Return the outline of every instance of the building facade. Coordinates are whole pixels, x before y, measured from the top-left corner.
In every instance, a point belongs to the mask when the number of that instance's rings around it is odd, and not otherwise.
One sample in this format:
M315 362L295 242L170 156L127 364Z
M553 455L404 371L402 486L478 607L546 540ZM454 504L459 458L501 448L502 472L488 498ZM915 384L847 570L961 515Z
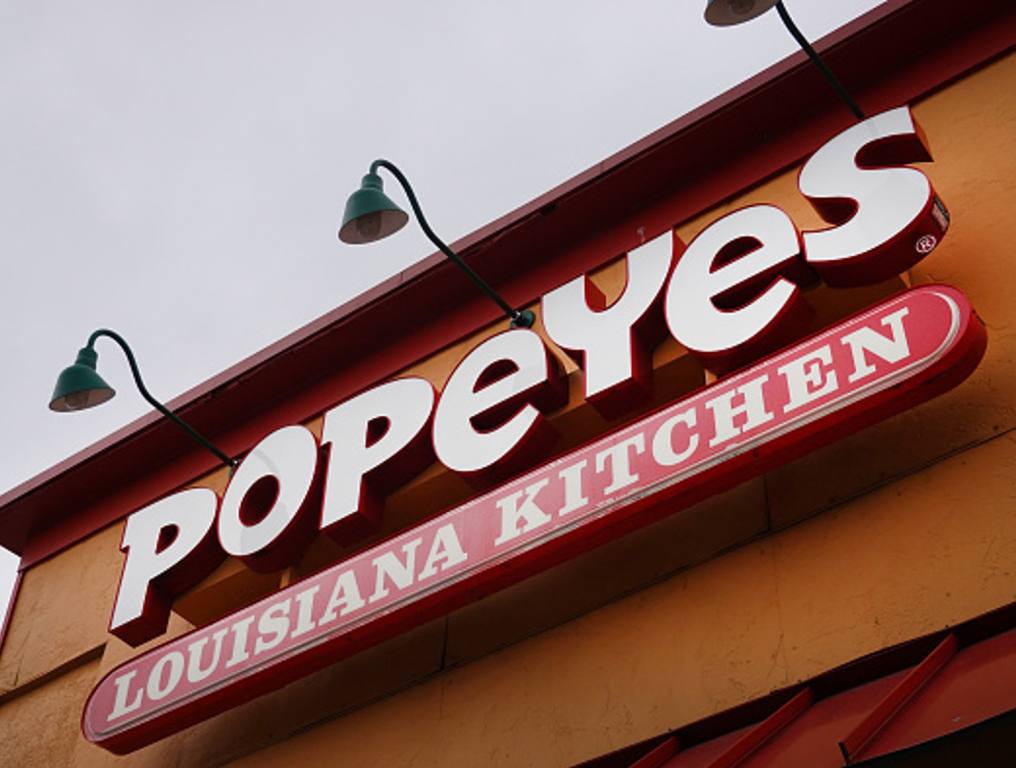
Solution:
M110 631L125 576L125 527L132 516L186 489L210 489L219 505L235 477L155 413L0 498L0 543L22 556L21 573L0 646L0 764L15 766L533 765L839 765L903 751L918 765L937 765L959 740L987 766L1002 747L995 725L1016 706L1016 639L1016 353L1012 200L1016 193L1016 9L1001 1L892 0L816 44L871 117L908 105L932 158L858 156L862 168L917 163L948 210L939 239L900 273L874 280L795 278L809 311L787 322L792 334L722 360L692 351L649 314L631 337L648 362L644 377L608 398L587 397L590 360L563 348L547 330L548 295L584 275L591 309L615 307L635 280L626 255L673 232L675 265L704 231L749 205L777 206L805 234L836 226L801 193L800 170L855 122L802 55L792 57L454 245L512 304L532 309L561 385L538 406L549 431L483 471L457 471L429 453L398 473L368 476L377 514L367 525L332 536L315 531L278 559L222 557L195 584L158 586L172 600L165 632L147 615L135 633ZM666 409L723 386L778 353L916 291L944 285L961 292L986 329L987 348L967 355L970 369L932 393L947 372L928 379L929 393L789 441L786 452L754 447L685 495L650 487L625 522L605 523L580 540L575 528L547 547L491 559L489 568L406 606L387 607L311 664L299 650L247 689L226 680L211 694L196 693L168 715L156 710L118 743L81 727L87 701L108 673L259 606L500 490L555 460L574 456ZM341 453L325 425L333 408L390 380L424 380L441 398L464 360L508 329L495 307L438 253L177 400L172 407L231 454L243 458L271 434L298 425L313 435L320 463ZM835 700L836 728L811 722L796 742L787 734ZM937 694L934 717L918 707L939 679L958 686ZM129 680L109 692L130 710L136 693ZM964 720L946 709L959 701L979 715ZM792 749L806 742L817 750L806 762ZM477 431L494 431L508 416L500 414ZM873 684L863 706L849 695ZM937 753L913 751L939 738Z

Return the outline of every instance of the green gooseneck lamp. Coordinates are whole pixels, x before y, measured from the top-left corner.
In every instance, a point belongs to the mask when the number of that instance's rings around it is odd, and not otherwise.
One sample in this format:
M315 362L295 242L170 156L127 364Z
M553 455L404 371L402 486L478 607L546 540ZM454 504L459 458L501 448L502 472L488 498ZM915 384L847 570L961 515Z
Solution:
M484 280L433 232L426 219L413 190L404 174L393 163L379 158L372 163L368 174L363 177L360 189L352 193L347 201L338 235L342 242L353 244L371 243L384 238L400 230L408 221L409 216L384 193L382 180L377 172L379 168L385 168L394 175L404 190L421 228L430 241L455 264L491 299L508 315L512 328L531 328L536 319L532 311L514 309Z
M841 99L859 121L864 119L865 115L844 87L794 23L784 5L783 0L708 0L704 19L713 26L732 26L752 20L775 7L784 25L798 44L822 73Z
M116 393L98 373L96 368L98 356L94 348L95 342L101 337L108 337L118 344L125 354L135 382L143 398L231 469L237 467L238 461L223 452L150 394L143 382L133 353L126 341L115 331L100 329L92 333L85 347L79 350L75 363L62 371L57 380L49 406L51 410L58 412L69 412L87 409L101 404L111 399Z

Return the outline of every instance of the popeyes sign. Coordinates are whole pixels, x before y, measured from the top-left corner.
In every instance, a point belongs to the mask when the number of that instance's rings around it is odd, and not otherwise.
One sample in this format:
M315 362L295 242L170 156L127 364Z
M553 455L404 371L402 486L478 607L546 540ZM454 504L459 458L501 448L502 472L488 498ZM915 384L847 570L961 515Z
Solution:
M528 329L511 329L479 344L460 361L439 395L427 380L410 377L386 381L326 411L320 441L304 426L285 426L262 439L241 462L221 498L205 487L180 490L135 512L126 521L122 545L126 557L109 631L135 646L164 633L173 597L200 581L228 554L256 570L273 571L294 562L319 530L346 543L381 511L386 494L436 460L458 473L483 473L511 462L523 475L233 614L142 654L110 671L90 694L81 722L86 738L117 753L131 751L643 524L647 524L763 470L954 387L977 366L986 344L984 329L961 292L939 284L910 289L766 358L758 356L793 337L807 306L800 286L817 275L832 287L877 283L910 268L934 248L948 229L948 216L925 174L904 164L930 158L908 108L903 107L863 120L826 143L803 165L798 187L832 226L802 233L782 209L762 204L735 211L710 224L686 247L669 232L628 253L625 292L607 308L584 276L543 295L540 313L547 335L578 362L583 372L584 396L603 412L616 416L648 382L653 344L666 331L713 371L734 372L652 414L534 469L520 465L552 428L544 415L566 403L567 390L560 365L540 336Z

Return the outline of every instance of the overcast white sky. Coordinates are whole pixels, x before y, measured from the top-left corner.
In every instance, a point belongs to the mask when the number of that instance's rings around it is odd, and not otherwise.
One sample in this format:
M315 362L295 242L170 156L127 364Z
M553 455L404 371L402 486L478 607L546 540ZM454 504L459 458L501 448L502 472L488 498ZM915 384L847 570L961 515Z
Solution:
M168 400L433 252L415 225L382 244L356 249L339 244L334 233L346 197L377 155L395 161L412 180L433 227L449 242L527 201L793 52L796 48L773 11L744 26L716 30L701 20L706 0L436 0L427 3L277 2L0 0L0 315L4 332L0 338L0 494L146 412L118 349L100 340L100 371L120 394L101 408L74 414L52 414L46 407L56 376L96 327L113 327L131 342L150 390ZM814 40L879 4L880 0L785 0L804 33ZM0 550L0 617L13 579L16 559Z

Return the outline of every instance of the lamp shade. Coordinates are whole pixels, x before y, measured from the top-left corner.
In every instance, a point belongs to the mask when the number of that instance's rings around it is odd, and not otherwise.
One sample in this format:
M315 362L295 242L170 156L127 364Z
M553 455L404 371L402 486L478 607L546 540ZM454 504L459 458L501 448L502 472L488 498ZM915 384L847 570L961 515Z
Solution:
M52 411L66 412L86 409L100 404L112 398L116 393L102 378L96 371L97 353L92 349L88 347L79 350L75 364L64 369L58 377L49 406Z
M353 193L347 201L341 225L338 234L339 239L345 243L358 244L373 242L388 236L402 228L408 222L408 214L396 205L384 192L381 178L376 173L368 173L362 180L361 188Z
M705 18L708 23L715 26L730 26L749 21L766 12L776 5L777 0L709 0L705 13Z

